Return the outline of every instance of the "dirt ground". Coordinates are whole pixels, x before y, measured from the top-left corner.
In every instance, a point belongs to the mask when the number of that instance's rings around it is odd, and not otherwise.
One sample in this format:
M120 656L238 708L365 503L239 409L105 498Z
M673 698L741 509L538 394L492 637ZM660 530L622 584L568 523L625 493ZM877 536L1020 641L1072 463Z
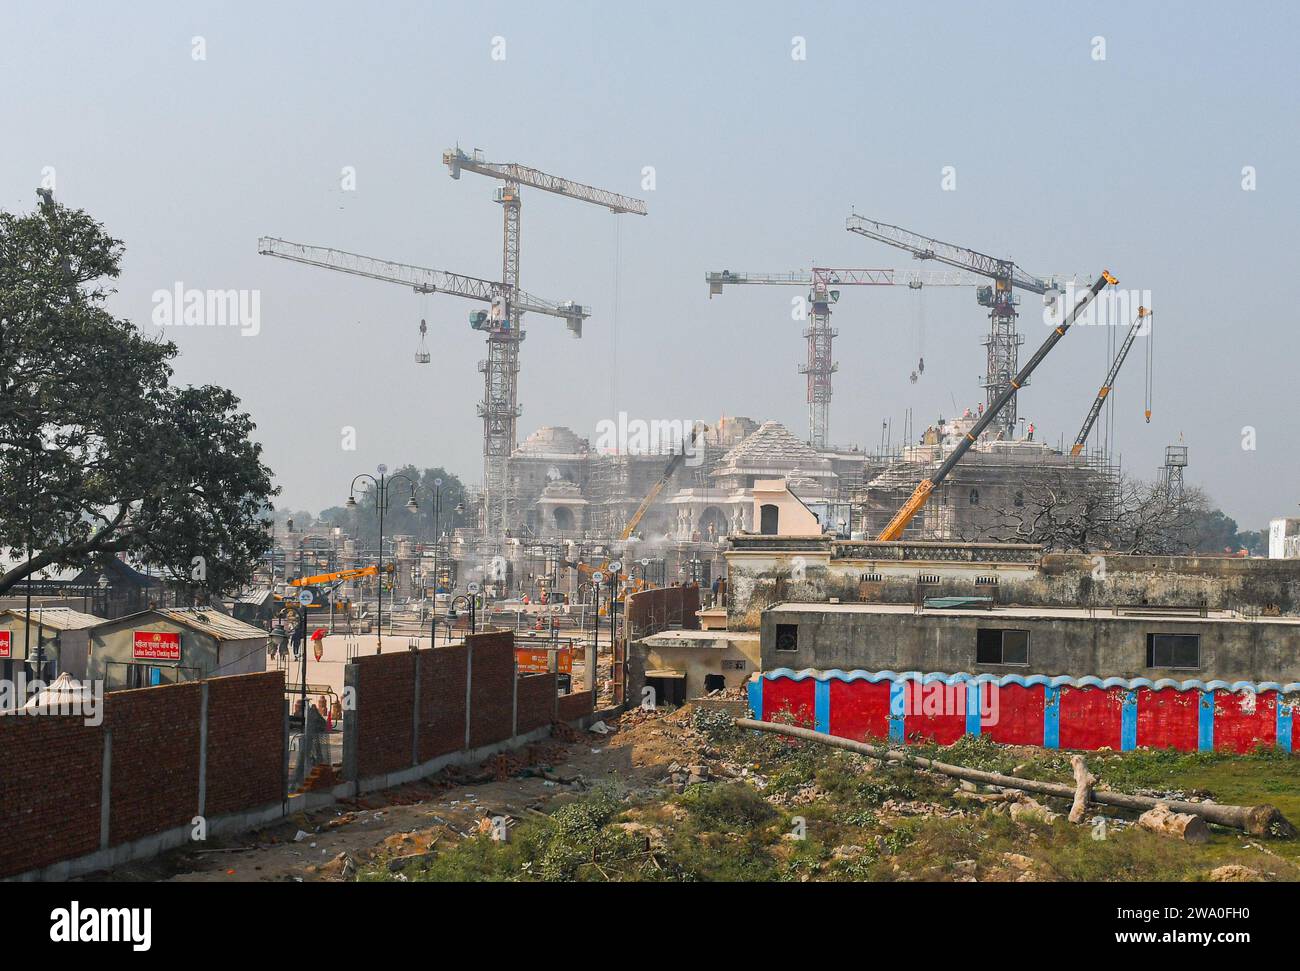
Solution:
M601 783L614 780L628 807L610 826L650 837L669 878L713 879L994 880L1095 880L1300 879L1300 840L1263 840L1226 830L1216 832L1208 845L1192 846L1141 831L1131 819L1106 811L1110 836L1098 837L1096 806L1085 826L1052 821L1032 799L1014 806L1005 797L940 775L813 748L777 746L743 734L729 740L703 727L690 706L671 712L631 711L607 722L607 733L557 726L554 738L470 766L449 769L432 778L292 817L262 830L192 845L87 879L115 881L231 881L316 882L417 876L456 848L469 849L468 837L516 825L588 796ZM1089 754L1089 765L1118 789L1167 798L1209 798L1243 805L1271 801L1299 820L1297 764L1288 759L1146 752ZM951 760L996 772L1061 780L1069 777L1067 757L1056 751L1002 747L969 738ZM749 825L701 821L699 812L734 810L737 791L767 804L762 821ZM790 821L805 818L813 838L790 844ZM707 789L718 801L691 799Z
M630 787L651 786L666 775L669 764L694 761L703 742L685 728L687 715L632 711L608 723L611 733L573 732L571 741L554 740L514 753L522 762L530 752L536 764L523 769L530 774L496 781L489 765L444 771L435 777L288 818L264 829L213 840L88 877L92 880L127 881L322 881L346 878L348 868L377 856L419 854L444 841L458 841L493 818L504 817L511 822L576 797L611 774Z

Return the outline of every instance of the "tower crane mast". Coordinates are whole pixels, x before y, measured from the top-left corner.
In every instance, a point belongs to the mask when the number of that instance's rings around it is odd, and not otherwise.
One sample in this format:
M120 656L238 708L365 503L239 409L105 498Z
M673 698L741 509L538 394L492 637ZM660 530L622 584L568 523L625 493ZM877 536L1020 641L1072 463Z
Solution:
M837 332L830 325L831 305L838 300L840 286L882 286L905 285L915 290L928 286L975 286L981 281L979 277L956 271L902 271L893 269L813 267L810 271L803 270L786 273L710 272L706 274L711 298L729 285L759 285L809 287L809 325L804 331L807 347L807 359L799 371L807 376L807 400L809 411L809 443L815 448L826 448L828 444L829 408L832 391L832 375L839 368L832 358L832 344Z
M1016 332L1017 300L1013 292L1016 288L1043 295L1061 288L1055 280L1043 280L1022 270L1011 260L998 258L852 213L845 222L848 231L905 250L920 260L931 260L992 279L992 285L976 291L978 302L990 310L990 332L985 341L987 356L985 384L988 412L1009 386L1017 367L1018 350L1024 338ZM1011 439L1016 425L1016 402L1012 397L996 423L1001 437Z
M478 406L484 425L484 533L490 544L500 542L509 519L508 460L517 442L519 346L523 339L522 315L526 308L520 302L521 209L520 186L527 186L607 208L614 213L647 214L646 204L640 200L550 174L522 164L489 162L479 150L467 154L458 147L446 150L441 157L452 178L458 180L463 171L498 179L502 184L496 191L495 201L503 207L502 287L505 327L488 333L488 358L479 364L485 379L484 401Z

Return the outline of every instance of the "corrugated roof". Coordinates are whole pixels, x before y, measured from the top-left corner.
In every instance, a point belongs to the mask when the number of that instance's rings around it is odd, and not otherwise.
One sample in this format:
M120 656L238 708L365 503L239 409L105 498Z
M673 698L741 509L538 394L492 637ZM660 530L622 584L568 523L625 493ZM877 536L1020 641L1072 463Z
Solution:
M268 636L266 631L213 609L197 608L156 608L157 612L197 630L210 633L227 640L237 640Z
M56 630L77 630L90 628L104 622L104 618L65 607L57 606L36 607L31 610L32 623ZM3 612L3 615L11 615L22 619L27 611L20 609L10 609Z
M268 636L266 631L211 608L165 607L155 607L138 613L108 621L100 621L100 625L119 624L135 620L147 614L156 614L183 625L193 630L207 633L224 640L242 640Z

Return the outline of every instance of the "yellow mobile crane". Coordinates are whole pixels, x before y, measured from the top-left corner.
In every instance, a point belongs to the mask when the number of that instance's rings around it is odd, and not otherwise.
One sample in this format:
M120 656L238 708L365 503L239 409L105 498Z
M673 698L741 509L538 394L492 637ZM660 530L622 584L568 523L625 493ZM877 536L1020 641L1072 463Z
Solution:
M1151 316L1151 311L1145 307L1139 306L1136 319L1132 323L1126 336L1118 351L1114 360L1071 449L1071 456L1077 456L1082 452L1087 438L1102 409L1105 400L1111 391L1120 369L1133 343L1145 320ZM1146 411L1146 419L1150 421L1150 407Z
M297 587L334 583L359 578L375 576L380 572L378 567L374 565L365 567L334 572L307 577L302 577L289 581L289 585ZM395 570L395 565L390 563L385 565L384 572L392 574Z
M647 493L621 532L619 538L619 542L625 542L630 538L651 506L691 452L700 435L708 430L708 426L701 422L695 424L689 439L683 446L680 452L675 452L660 477ZM608 572L609 560L607 559L602 565L594 568L582 563L566 563L567 566L576 567L581 573ZM631 579L627 574L621 573L612 579L621 582Z
M1101 274L1044 342L1025 366L1016 374L950 454L932 477L922 480L904 505L877 537L877 541L896 541L911 521L923 507L934 488L941 483L1026 381L1032 372L1073 324L1078 316L1107 284L1115 285L1119 281L1106 269Z

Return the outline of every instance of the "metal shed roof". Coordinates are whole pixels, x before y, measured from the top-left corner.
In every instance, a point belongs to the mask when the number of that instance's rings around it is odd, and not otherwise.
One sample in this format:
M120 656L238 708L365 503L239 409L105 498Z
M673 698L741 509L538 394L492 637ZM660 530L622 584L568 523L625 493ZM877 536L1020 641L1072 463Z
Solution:
M32 607L31 620L33 624L60 631L86 629L103 623L105 618L60 606L51 607ZM26 616L26 611L21 609L10 609L3 612L0 616L11 616L22 619Z

